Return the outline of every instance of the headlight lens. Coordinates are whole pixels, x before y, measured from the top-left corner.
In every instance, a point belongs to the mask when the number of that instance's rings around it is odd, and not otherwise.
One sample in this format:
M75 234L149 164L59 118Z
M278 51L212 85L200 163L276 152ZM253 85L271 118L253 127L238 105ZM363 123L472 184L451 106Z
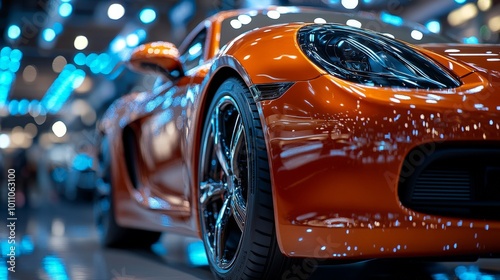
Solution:
M350 81L371 86L432 89L452 88L460 86L460 81L446 69L429 58L398 41L371 31L344 26L328 24L313 24L301 28L298 33L298 41L303 52L316 64L335 76Z

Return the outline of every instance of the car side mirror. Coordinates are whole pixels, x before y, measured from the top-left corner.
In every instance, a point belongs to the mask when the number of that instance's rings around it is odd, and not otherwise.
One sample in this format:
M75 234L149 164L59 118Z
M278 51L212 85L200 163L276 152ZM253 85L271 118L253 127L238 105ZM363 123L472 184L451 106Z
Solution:
M171 80L176 80L184 75L184 73L180 59L179 51L174 44L167 42L151 42L139 46L133 50L128 62L129 68L137 72L149 74L161 74Z

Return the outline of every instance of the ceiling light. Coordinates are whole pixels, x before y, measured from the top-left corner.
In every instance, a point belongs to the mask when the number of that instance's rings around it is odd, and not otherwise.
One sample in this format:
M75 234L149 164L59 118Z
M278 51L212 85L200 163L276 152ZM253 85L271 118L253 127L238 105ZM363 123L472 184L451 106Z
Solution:
M54 123L52 127L52 130L55 135L60 138L64 136L66 134L67 130L67 128L65 124L61 121L58 121Z
M43 30L42 35L43 39L48 42L50 42L54 40L56 36L56 35L55 31L51 28L47 28Z
M489 27L491 31L496 32L500 31L500 15L496 16L495 16L489 19L488 23L488 27Z
M10 135L11 143L18 147L27 147L31 146L32 143L31 138L28 138L26 133L25 133L23 128L19 126L13 128Z
M23 99L19 101L18 106L18 112L20 115L24 115L28 114L29 106L29 101L27 99Z
M73 10L73 8L71 4L69 3L61 3L58 10L60 16L62 17L66 17L70 16Z
M10 66L9 64L9 69L12 73L16 73L19 70L20 66L20 62L18 61L11 61Z
M78 53L74 56L73 60L77 65L81 66L85 65L86 61L86 55L84 53L80 52Z
M8 57L10 54L12 50L10 47L6 46L7 47L3 47L0 51L0 57Z
M486 11L490 9L492 5L492 1L490 0L478 0L477 3L477 5L481 11Z
M38 133L38 129L36 125L32 123L28 123L24 128L24 130L28 135L30 138L34 138L37 134Z
M6 134L0 134L0 148L3 149L8 148L10 144L10 137Z
M469 3L451 12L448 16L448 22L453 26L457 26L462 24L475 17L477 17L476 16L478 12L475 4L471 3Z
M87 76L83 81L83 83L77 88L75 90L76 93L81 93L79 94L85 93L91 90L93 85L93 82L91 77Z
M346 25L358 28L361 28L362 27L362 23L359 21L355 19L349 19L348 21L347 19Z
M72 77L73 75L72 89L75 89L81 86L84 80L85 80L86 74L83 70L79 69L78 69L74 71Z
M358 5L359 4L358 0L342 0L341 3L344 8L349 9L355 9Z
M126 48L126 43L125 39L120 36L118 36L111 42L110 47L110 48L112 52L117 53L121 51L125 48Z
M24 68L22 75L25 82L30 83L35 81L37 76L37 72L36 68L32 65L29 65Z
M441 26L439 22L437 21L431 21L427 23L426 26L428 30L434 33L439 33L441 29Z
M86 36L80 35L76 37L74 41L74 45L75 49L80 50L84 50L88 45L88 40Z
M124 8L121 4L115 3L109 6L107 13L108 17L113 20L117 20L123 17L125 13L125 9Z
M9 113L12 115L17 115L18 113L18 107L19 101L14 99L15 100L10 100L9 104L8 102Z
M147 34L147 33L144 29L140 28L136 30L135 33L139 38L140 41L144 40L146 38Z
M14 40L18 38L21 34L21 30L19 26L15 25L11 25L8 29L7 34L10 39Z
M60 73L65 66L67 65L67 61L64 56L63 56L60 55L55 58L54 59L52 63L52 68L55 73Z
M154 9L149 8L145 8L140 12L139 17L142 22L146 24L148 24L152 22L156 19L156 13Z
M470 36L470 37L463 38L463 42L466 44L478 44L479 42L478 38L474 36Z
M11 63L12 62L18 62L22 59L23 53L18 49L12 49L9 56L10 56Z
M387 13L388 12L382 12L380 15L381 20L386 23L397 26L399 26L403 25L404 21L401 17Z
M326 23L326 20L323 18L316 18L314 21L314 23L320 24L325 23Z
M36 117L40 114L41 110L42 109L40 104L38 100L35 99L30 101L29 109L29 113L32 117Z
M57 35L61 34L64 28L62 24L59 22L55 22L52 27L53 31L54 30L56 34Z
M137 34L133 33L127 35L126 40L125 38L127 46L132 47L134 47L138 45L139 43L139 38Z
M40 125L44 124L47 118L45 113L46 113L43 108L44 107L40 106L41 110L40 110L39 114L34 117L35 122L39 125Z
M98 57L99 56L95 53L91 53L86 57L85 62L85 63L88 67L92 67L91 66Z
M411 35L412 38L416 40L421 40L423 37L423 33L420 31L416 30L412 30Z

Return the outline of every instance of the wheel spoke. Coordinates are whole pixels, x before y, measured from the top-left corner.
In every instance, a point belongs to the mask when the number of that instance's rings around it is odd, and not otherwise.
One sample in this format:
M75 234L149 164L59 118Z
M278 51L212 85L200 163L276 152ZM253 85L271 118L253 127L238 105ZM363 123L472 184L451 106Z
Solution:
M236 188L232 196L231 203L231 211L234 218L240 230L243 232L245 223L246 221L246 202L242 194L241 188L239 187L237 188Z
M222 206L216 221L215 228L214 248L215 260L221 265L224 257L226 233L228 220L230 216L230 208L229 206L231 197L227 197Z
M206 205L206 203L218 197L224 193L226 186L227 185L222 182L216 182L209 180L211 181L205 181L200 183L200 191L201 195L200 198L200 202L202 205Z
M247 137L242 115L237 103L229 94L221 97L211 107L208 126L204 130L202 148L200 157L199 190L199 202L200 215L203 237L210 263L219 269L225 271L232 267L238 256L246 224L247 214L247 196L249 180L248 171L248 164Z
M238 152L240 151L244 138L244 128L239 115L238 116L235 122L235 127L234 127L231 139L230 152L231 169L238 179L240 178L239 174L239 170L237 165L238 157Z
M221 125L224 125L221 121L220 111L219 108L215 108L211 121L212 129L215 151L218 160L226 176L231 176L231 169L230 169L228 157L225 146L221 137L223 132L221 129Z

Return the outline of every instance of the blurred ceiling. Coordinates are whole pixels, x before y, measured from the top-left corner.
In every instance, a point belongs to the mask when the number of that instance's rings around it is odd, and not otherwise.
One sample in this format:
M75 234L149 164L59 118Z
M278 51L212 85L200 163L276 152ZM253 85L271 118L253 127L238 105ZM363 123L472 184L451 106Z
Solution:
M153 77L139 77L124 69L122 62L130 50L142 42L160 40L169 41L179 44L188 31L204 18L220 10L248 7L262 7L268 5L290 5L313 6L340 11L365 11L389 14L397 19L413 21L426 25L437 32L452 34L467 43L498 43L498 33L500 29L500 6L498 0L334 0L180 0L114 0L1 0L0 8L0 133L10 133L13 128L25 128L28 123L35 123L38 128L37 134L49 130L58 119L64 121L71 130L93 129L96 119L113 99L132 90L146 90L155 82Z

